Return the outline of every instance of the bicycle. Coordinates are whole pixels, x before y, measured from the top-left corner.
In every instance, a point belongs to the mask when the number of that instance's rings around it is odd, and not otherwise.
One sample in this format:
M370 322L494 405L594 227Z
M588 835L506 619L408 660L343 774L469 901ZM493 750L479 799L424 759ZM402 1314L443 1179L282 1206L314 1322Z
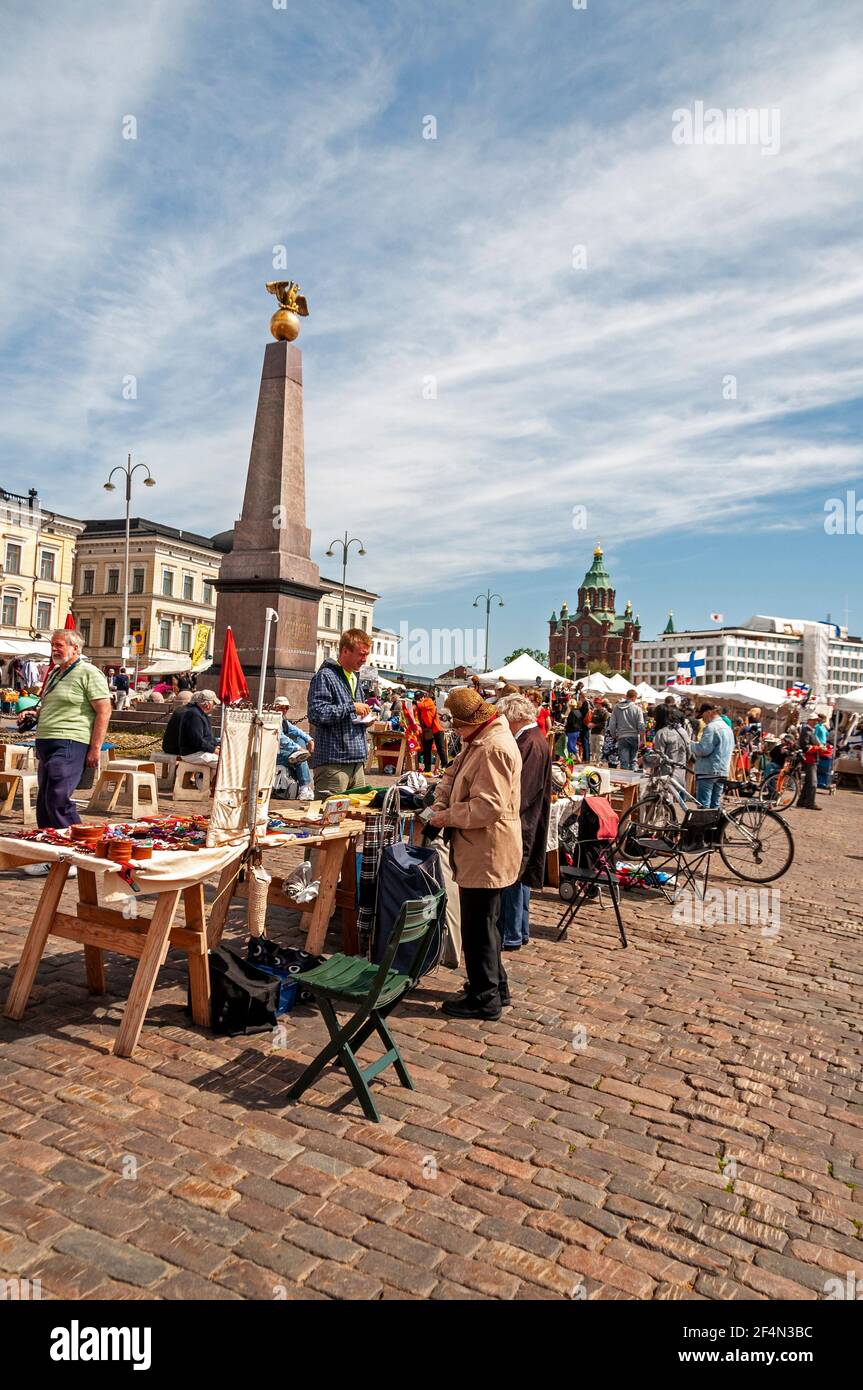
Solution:
M716 848L722 861L731 873L747 882L768 883L784 876L794 859L794 840L787 823L777 811L760 800L752 798L731 809L722 807ZM664 763L658 754L648 754L642 763L648 773L646 793L620 817L618 842L625 854L627 838L640 839L651 836L659 842L670 831L673 838L687 808L704 809L674 774L672 764Z
M780 770L764 779L760 791L760 799L779 811L786 810L793 806L797 800L802 786L805 766L804 754L798 749L794 749Z

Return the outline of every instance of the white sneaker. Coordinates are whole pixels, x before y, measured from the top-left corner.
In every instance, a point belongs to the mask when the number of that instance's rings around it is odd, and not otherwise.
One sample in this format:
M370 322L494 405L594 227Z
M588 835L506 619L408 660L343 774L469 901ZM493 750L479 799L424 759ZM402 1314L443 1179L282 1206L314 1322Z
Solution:
M310 801L314 799L314 792L310 785L306 785L299 788L297 800Z
M51 865L46 862L41 863L34 863L25 865L23 871L26 875L35 877L38 876L47 876L50 870Z
M70 879L77 878L78 874L78 869L76 865L72 865L69 870L67 877Z

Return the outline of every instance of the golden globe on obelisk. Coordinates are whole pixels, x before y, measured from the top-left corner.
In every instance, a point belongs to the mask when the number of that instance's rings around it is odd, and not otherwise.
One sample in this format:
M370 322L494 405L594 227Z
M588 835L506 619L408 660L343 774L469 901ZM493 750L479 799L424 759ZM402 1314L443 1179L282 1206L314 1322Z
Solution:
M266 608L278 612L265 688L265 700L287 694L297 716L305 711L307 687L316 665L316 641L319 601L323 591L317 566L310 560L310 530L306 527L302 355L294 343L299 334L301 318L308 316L308 304L294 281L267 282L266 289L277 297L279 307L271 318L270 330L276 341L266 345L241 517L232 530L214 538L215 545L225 553L219 577L214 646L217 667L221 660L226 627L231 626L253 699L257 694Z

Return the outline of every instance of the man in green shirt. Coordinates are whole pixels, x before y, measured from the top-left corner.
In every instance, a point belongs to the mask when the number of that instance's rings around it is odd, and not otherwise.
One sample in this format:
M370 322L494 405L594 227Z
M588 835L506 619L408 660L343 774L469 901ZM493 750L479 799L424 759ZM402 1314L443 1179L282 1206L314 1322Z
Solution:
M52 668L44 685L36 732L35 749L38 767L37 823L40 828L62 828L81 821L72 796L81 779L85 766L97 767L111 712L110 694L105 676L82 658L83 641L78 631L62 629L53 633L51 640ZM25 872L32 875L48 873L49 864L34 864L26 867Z

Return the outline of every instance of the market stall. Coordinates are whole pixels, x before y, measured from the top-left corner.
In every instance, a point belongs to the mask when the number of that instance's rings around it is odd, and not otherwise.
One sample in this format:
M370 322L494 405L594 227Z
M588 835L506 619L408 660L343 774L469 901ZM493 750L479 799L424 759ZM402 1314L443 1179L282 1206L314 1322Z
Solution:
M106 993L103 951L107 950L139 960L113 1049L116 1056L129 1057L136 1046L152 996L157 975L170 947L187 952L193 1022L210 1026L210 994L203 882L228 868L243 852L244 845L210 847L193 843L201 832L171 848L153 849L147 859L102 857L102 848L93 849L56 830L51 839L9 835L0 837L0 871L35 862L48 862L50 866L4 1008L5 1017L18 1020L23 1016L49 935L74 941L83 946L87 987L92 994ZM77 867L78 902L74 912L60 911L59 904L71 867ZM138 895L156 895L151 917L138 912ZM181 895L185 906L185 927L173 926ZM122 907L105 905L120 902Z

